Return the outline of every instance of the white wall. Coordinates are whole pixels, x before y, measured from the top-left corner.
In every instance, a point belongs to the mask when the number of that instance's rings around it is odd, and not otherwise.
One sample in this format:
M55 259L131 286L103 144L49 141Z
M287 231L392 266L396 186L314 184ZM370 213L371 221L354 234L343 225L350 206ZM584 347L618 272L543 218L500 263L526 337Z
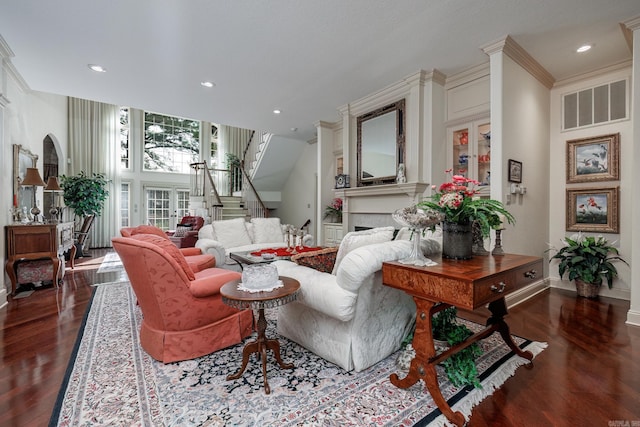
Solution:
M545 232L548 228L548 215L549 151L548 147L549 117L549 90L534 77L506 55L494 55L491 59L491 147L492 163L491 198L502 201L507 209L516 219L515 226L508 225L501 236L504 250L508 252L542 257L547 248ZM509 158L523 163L523 176L522 185L528 188L525 195L511 196L512 202L508 205L506 196L509 187L507 170ZM493 60L502 62L499 66Z
M6 88L4 95L9 101L3 111L0 138L1 159L3 167L0 173L3 191L0 200L0 222L2 226L11 223L9 209L12 203L13 167L13 144L20 144L38 156L37 166L42 176L43 164L43 140L48 135L58 142L62 151L60 174L64 173L66 164L65 160L68 156L67 149L68 134L67 125L67 97L39 92L32 91L20 84L12 73L7 73ZM5 237L0 240L0 262L3 267L6 259ZM10 281L4 272L4 288L10 290ZM43 190L38 188L37 198L42 207ZM0 290L0 306L4 301L4 293Z
M316 243L318 243L318 229L321 218L317 218L316 199L316 190L317 148L316 144L308 144L298 159L287 180L285 185L282 189L282 202L280 207L277 211L282 223L292 224L297 228L303 225L307 219L311 219L309 232L316 237Z
M630 77L631 67L624 67L577 81L557 84L551 92L551 107L549 191L550 208L549 215L549 242L556 247L561 246L561 239L575 233L566 231L566 188L591 188L620 186L619 201L619 234L601 234L611 242L618 242L620 254L629 261L631 252L631 231L634 225L631 215L632 192L635 188L632 173L637 166L633 162L633 131L631 119L611 124L598 125L582 129L561 132L561 98L563 94L598 85ZM613 181L566 185L566 141L576 139L616 133L620 132L620 181ZM622 263L617 263L619 279L614 282L613 289L609 290L607 286L602 286L600 295L626 299L630 299L630 268ZM575 290L575 286L567 280L559 280L556 261L550 267L549 275L552 286ZM588 235L597 235L600 233L584 233Z

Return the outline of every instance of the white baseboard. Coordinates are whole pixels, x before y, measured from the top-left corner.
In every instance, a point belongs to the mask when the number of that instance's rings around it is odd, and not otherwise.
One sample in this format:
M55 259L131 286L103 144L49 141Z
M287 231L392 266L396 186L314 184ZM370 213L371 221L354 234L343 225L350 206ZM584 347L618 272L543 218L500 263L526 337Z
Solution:
M638 311L633 310L629 310L627 314L627 319L625 323L629 325L636 326L640 326L640 312Z
M609 289L605 282L601 287L599 295L604 297L608 297L617 299L621 299L629 301L631 297L630 290L615 288ZM550 287L555 288L563 289L571 291L576 292L576 288L574 283L564 280L559 280L556 278L548 278Z
M505 301L508 308L515 306L531 298L549 288L548 279L543 279L511 293L505 297Z
M7 291L5 288L1 288L3 289L0 289L0 308L2 308L6 306L8 304L7 297L8 296Z

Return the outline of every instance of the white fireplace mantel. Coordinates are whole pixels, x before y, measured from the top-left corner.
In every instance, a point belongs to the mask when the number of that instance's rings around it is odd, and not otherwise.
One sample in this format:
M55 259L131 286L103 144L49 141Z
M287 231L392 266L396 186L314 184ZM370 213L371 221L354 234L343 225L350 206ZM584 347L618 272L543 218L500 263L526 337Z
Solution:
M355 226L379 226L394 225L391 215L395 210L415 204L423 200L425 196L425 192L429 187L429 183L417 182L341 189L335 191L335 196L343 199L343 233L353 231Z
M336 191L336 196L346 198L353 197L370 197L396 195L406 195L413 199L418 195L422 195L429 185L428 183L412 182L414 183L391 184L385 185L348 188Z

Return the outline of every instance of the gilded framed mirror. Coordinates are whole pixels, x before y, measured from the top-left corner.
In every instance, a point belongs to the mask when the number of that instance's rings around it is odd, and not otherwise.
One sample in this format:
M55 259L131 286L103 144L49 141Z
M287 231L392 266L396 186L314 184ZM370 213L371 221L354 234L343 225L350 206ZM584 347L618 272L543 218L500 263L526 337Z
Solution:
M404 163L405 149L405 100L403 99L360 116L357 119L357 186L381 185L395 183L399 164Z
M33 194L34 188L31 186L22 186L19 184L23 181L26 174L27 168L33 168L37 167L37 162L38 156L19 144L13 144L13 191L14 199L13 204L19 208L26 207L31 210L33 202Z

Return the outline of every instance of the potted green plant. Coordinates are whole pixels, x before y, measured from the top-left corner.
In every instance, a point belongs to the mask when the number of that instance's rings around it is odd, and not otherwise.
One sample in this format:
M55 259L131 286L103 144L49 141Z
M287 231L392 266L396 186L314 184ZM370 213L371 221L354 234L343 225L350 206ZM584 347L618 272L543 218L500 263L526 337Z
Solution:
M476 342L447 358L441 363L448 378L454 386L458 387L472 385L477 388L482 388L479 379L475 360L482 354L482 349ZM432 320L432 334L436 351L438 353L456 345L471 336L473 332L466 326L457 322L457 309L452 306L436 314ZM415 355L412 344L415 327L402 342L403 351L399 353L396 363L401 370L408 370L411 360Z
M453 385L457 387L468 385L472 385L477 388L482 388L478 378L478 373L475 361L482 353L482 350L476 342L450 356L442 362L447 376ZM466 326L457 322L457 309L454 307L450 307L433 316L432 327L434 340L446 341L451 347L465 340L474 333Z
M76 246L77 248L76 257L86 256L83 252L85 242L95 217L100 215L104 206L104 202L109 194L107 187L109 180L105 179L104 174L94 173L90 176L81 171L78 175L72 176L67 176L63 175L60 177L61 187L64 192L63 198L66 206L74 210L75 215L81 218L81 222L76 233Z
M567 272L569 280L575 281L578 296L593 298L597 297L603 280L606 279L609 288L611 289L614 278L619 275L613 262L621 261L628 265L626 261L620 257L618 249L611 245L603 236L584 236L580 233L563 239L564 246L558 250L554 248L548 249L557 251L548 261L559 260L558 269L561 279Z

